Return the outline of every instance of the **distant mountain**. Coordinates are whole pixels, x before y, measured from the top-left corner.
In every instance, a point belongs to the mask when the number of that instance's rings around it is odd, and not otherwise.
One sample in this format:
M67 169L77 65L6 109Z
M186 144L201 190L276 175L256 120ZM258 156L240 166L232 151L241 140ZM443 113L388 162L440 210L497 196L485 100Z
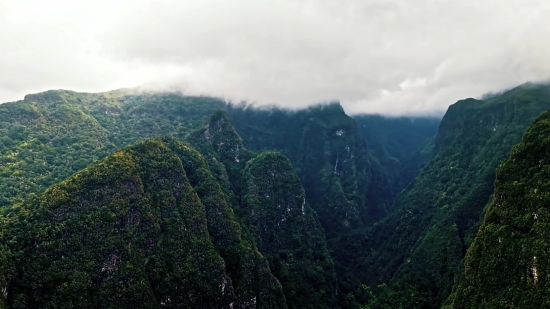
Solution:
M446 302L445 308L546 308L550 302L548 273L550 273L549 263L550 215L549 209L550 201L549 193L550 165L550 112L544 112L527 130L521 143L514 147L510 156L498 168L496 173L495 190L491 201L487 207L479 230L467 253L465 260L464 274L460 279L460 283Z
M202 308L335 308L335 279L332 261L327 251L322 231L314 213L305 203L305 194L287 158L277 153L253 154L242 148L242 179L247 185L246 195L238 196L230 190L233 179L218 180L220 168L224 169L224 147L217 147L203 156L191 146L171 138L144 141L120 150L25 202L5 210L0 225L0 259L4 262L0 268L0 305L6 308L57 307L75 306L82 308L101 306L147 308L173 307ZM203 136L202 151L208 149L214 140L217 146L234 145L240 140L223 114L216 114L204 129L191 136ZM218 162L216 177L210 169L211 162ZM271 243L267 246L261 242L264 233ZM272 203L256 203L260 200L272 199ZM257 182L271 178L274 182ZM235 215L233 208L243 215Z
M466 99L451 105L442 120L425 118L388 118L371 115L349 117L338 103L313 106L302 110L258 109L240 105L228 105L220 99L122 90L93 94L58 90L25 96L25 100L0 105L0 264L0 308L105 307L263 308L439 308L455 287L446 308L473 308L477 302L488 308L534 305L533 300L544 302L544 234L538 225L544 223L544 196L540 196L543 176L546 114L526 133L524 141L498 170L495 200L487 207L479 235L475 236L495 184L495 170L537 116L550 108L550 85L526 84L483 100ZM504 236L506 247L493 243ZM499 273L493 265L501 265L506 271ZM500 191L504 200L496 202Z
M62 180L122 147L147 138L167 136L181 139L205 121L214 110L226 107L225 103L218 99L202 97L188 97L176 94L148 94L122 90L95 94L58 90L54 90L36 94L27 95L23 101L1 104L0 109L0 207L22 201L23 197L30 193L39 193L49 186Z
M374 226L368 234L368 239L363 250L366 255L361 261L367 266L362 271L380 296L376 308L438 308L449 294L461 269L461 262L478 228L481 214L493 191L495 169L501 161L508 156L513 145L519 142L523 133L538 115L550 108L550 85L526 84L485 101L467 99L451 105L442 120L435 141L434 150L435 156L412 183L398 195L390 214Z
M434 155L433 150L434 139L438 129L441 119L439 118L419 117L387 117L379 115L356 115L352 117L357 121L358 127L362 137L366 140L368 149L373 152L375 156L380 162L388 177L393 194L396 195L410 183L430 161Z
M357 266L351 263L361 243L353 235L362 235L367 227L386 215L393 199L388 178L379 161L369 149L361 135L356 121L347 115L338 103L331 104L314 106L300 111L291 111L274 108L265 110L249 108L245 106L228 106L228 115L246 146L254 151L269 150L276 150L286 155L293 164L304 187L307 199L317 213L324 229L329 250L334 260L338 278L340 305L357 306L353 295L362 291L361 281L358 279Z

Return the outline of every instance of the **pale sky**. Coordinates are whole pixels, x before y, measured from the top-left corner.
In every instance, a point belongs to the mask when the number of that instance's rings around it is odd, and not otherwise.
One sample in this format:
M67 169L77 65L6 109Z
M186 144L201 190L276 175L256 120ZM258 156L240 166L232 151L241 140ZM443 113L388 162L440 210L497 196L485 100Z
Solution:
M0 102L20 100L25 94L54 89L97 92L126 87L142 86L153 89L180 89L184 94L217 96L235 101L245 100L259 104L276 104L284 107L297 108L320 102L339 100L348 113L380 113L394 115L440 113L457 100L511 87L530 81L544 81L550 79L550 1L546 0L338 0L174 0L90 1L0 0Z

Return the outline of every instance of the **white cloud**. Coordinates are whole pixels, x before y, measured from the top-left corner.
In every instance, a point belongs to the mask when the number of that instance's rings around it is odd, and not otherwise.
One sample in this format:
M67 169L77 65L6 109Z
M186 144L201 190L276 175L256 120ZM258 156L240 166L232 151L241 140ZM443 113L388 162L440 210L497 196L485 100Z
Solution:
M459 99L550 77L550 24L545 17L550 14L550 2L518 0L485 1L377 0L366 1L344 0L293 1L287 0L159 0L111 1L7 1L0 0L0 65L0 101L16 100L26 93L55 88L66 88L81 91L99 91L145 84L160 88L176 86L186 93L212 95L267 104L274 103L288 107L300 107L322 101L339 100L350 113L369 112L400 114L440 112Z

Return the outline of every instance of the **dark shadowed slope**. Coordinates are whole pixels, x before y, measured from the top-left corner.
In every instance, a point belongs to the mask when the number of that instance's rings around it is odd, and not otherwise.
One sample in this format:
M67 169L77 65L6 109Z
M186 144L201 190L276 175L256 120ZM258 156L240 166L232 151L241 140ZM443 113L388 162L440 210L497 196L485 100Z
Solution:
M364 140L361 136L355 120L347 115L339 104L322 105L295 112L278 109L261 110L236 106L228 106L228 115L246 146L253 150L277 150L286 155L293 164L306 192L306 199L317 213L326 235L328 248L334 260L339 283L339 305L356 304L353 294L362 292L357 265L355 261L362 241L356 236L364 234L365 228L385 216L392 201L392 194L387 177L380 163L368 149Z
M378 115L356 115L352 117L357 121L359 130L362 136L367 142L368 147L378 159L388 177L393 194L396 195L410 183L430 161L434 155L433 150L434 139L437 132L441 119L437 118L415 117L397 117L395 118Z
M244 148L242 141L229 121L222 112L216 112L204 128L195 132L189 136L189 140L204 154L210 166L217 171L217 177L225 186L226 195L232 197L233 207L236 213L263 255L268 259L272 272L281 282L289 308L336 308L336 279L332 260L326 248L324 234L315 214L306 202L304 190L289 160L280 153L268 152L257 155Z

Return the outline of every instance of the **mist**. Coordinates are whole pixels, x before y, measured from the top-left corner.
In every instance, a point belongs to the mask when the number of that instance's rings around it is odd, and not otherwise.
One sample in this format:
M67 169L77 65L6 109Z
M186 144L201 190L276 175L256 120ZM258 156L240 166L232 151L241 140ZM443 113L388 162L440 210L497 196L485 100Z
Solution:
M432 1L424 0L402 1L285 1L249 0L125 1L61 1L48 2L34 1L0 2L0 37L3 47L0 51L0 102L19 100L28 93L60 88L78 91L95 92L135 86L154 91L177 90L190 95L211 95L235 102L246 101L256 106L271 105L294 109L321 102L339 101L349 114L372 113L388 115L438 115L457 100L499 91L527 82L546 80L550 77L550 25L547 18L550 12L550 1Z

